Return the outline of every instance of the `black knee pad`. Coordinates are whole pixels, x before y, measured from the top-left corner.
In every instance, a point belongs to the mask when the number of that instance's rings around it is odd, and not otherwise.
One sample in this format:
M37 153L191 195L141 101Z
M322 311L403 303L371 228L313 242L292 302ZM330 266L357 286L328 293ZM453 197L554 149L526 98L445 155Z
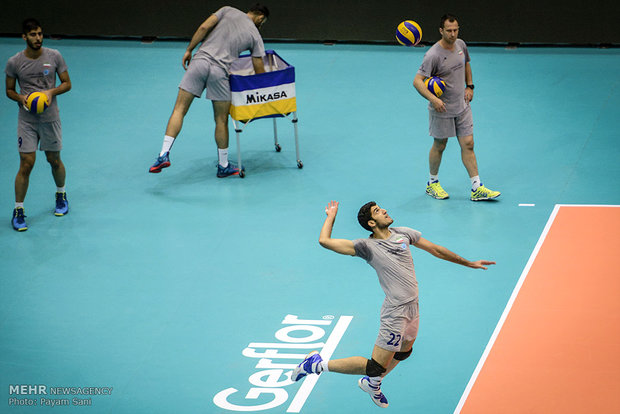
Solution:
M409 351L405 352L396 352L394 356L394 359L401 361L403 361L407 359L411 354L413 349L411 348Z
M377 377L382 375L386 370L383 366L373 359L369 359L367 363L366 368L366 375L370 377Z

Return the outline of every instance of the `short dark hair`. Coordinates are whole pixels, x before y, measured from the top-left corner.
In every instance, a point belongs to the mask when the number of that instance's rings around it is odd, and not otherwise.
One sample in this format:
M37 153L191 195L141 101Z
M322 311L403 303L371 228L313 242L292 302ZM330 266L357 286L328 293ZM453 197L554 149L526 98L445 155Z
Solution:
M358 213L358 221L361 226L365 229L372 232L372 228L368 225L368 221L372 219L372 214L371 209L378 204L372 200L361 207Z
M251 12L255 14L260 14L264 16L266 17L264 18L269 18L269 13L270 15L269 9L265 6L259 3L257 3L249 9L249 12Z
M455 15L449 14L444 14L441 18L439 27L443 29L446 20L450 22L454 22L457 21L458 23L458 19Z
M40 23L35 19L33 18L26 18L22 23L22 33L25 34L29 33L31 31L41 27Z

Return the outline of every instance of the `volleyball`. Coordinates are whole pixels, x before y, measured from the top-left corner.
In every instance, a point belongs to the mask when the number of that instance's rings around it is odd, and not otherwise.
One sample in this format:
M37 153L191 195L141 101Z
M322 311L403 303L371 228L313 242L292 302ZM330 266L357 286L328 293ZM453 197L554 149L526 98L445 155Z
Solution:
M410 20L405 20L398 25L396 32L396 38L398 42L402 45L407 46L413 46L417 45L420 41L422 37L422 30L420 26L414 21Z
M44 112L48 108L49 104L47 97L44 93L40 92L32 92L26 97L25 106L27 110L31 113L36 114L40 114Z
M439 97L442 95L446 88L446 84L441 78L437 77L430 77L425 80L424 83L428 90L436 96Z

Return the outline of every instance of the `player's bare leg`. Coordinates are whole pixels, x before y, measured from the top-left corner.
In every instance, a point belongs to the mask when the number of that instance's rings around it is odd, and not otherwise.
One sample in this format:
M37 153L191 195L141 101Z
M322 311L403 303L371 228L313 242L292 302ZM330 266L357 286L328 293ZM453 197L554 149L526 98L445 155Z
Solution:
M175 104L167 125L162 149L155 163L150 167L149 172L154 173L158 173L164 168L171 166L169 154L171 148L182 128L184 118L188 111L195 96L189 92L179 88L179 90Z
M474 142L473 135L470 135L462 137L457 137L461 148L461 155L462 161L468 173L470 178L479 175L477 161L476 156L474 150Z
M447 144L448 138L434 138L433 144L429 152L429 166L430 178L428 182L427 181L426 193L433 198L442 200L450 197L441 186L438 179L438 172L442 160L442 156Z
M218 164L217 177L222 178L233 175L237 175L241 172L238 167L228 161L229 134L228 125L228 120L231 102L229 101L212 101L215 125L215 139L218 150Z
M166 130L166 135L176 138L180 132L182 128L184 118L188 111L195 96L189 92L182 89L179 90L175 104L172 114L169 119Z

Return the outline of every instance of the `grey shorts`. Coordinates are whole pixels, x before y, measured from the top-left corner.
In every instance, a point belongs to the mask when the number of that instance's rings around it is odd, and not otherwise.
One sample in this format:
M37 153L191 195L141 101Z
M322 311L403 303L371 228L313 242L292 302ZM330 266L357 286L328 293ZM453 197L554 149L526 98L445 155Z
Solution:
M50 122L38 123L30 123L22 120L18 120L17 137L18 135L18 151L24 153L36 152L38 147L42 151L60 151L62 148L62 130L60 120Z
M184 75L179 87L180 88L198 97L202 95L203 90L207 88L206 98L215 101L231 101L231 94L229 80L229 76L225 69L205 59L192 59L188 68Z
M417 300L398 306L387 306L384 304L381 309L380 318L380 327L378 336L375 345L383 349L394 352L399 352L403 341L412 341L416 339L419 326L419 304Z
M435 138L463 137L473 135L473 120L471 108L467 105L467 109L457 116L455 117L442 117L438 116L433 112L429 110L429 135Z

